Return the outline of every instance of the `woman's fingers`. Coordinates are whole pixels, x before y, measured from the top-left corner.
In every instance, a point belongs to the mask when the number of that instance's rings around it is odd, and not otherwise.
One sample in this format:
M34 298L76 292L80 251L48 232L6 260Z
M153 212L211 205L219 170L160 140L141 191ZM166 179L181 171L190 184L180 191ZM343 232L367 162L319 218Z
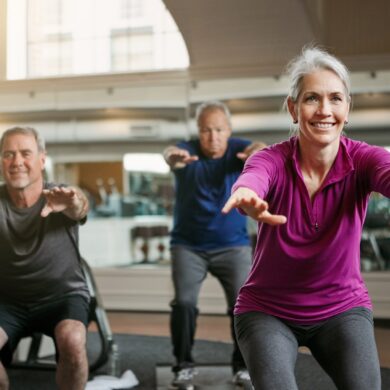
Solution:
M225 214L229 212L234 208L239 207L245 208L246 206L252 208L256 209L258 212L262 212L268 208L268 204L257 196L252 190L247 189L243 188L239 188L236 192L233 193L225 204L222 210Z
M225 204L223 208L222 209L222 213L226 214L232 210L233 208L237 207L238 203L238 198L233 194L228 200Z
M262 199L258 197L256 193L250 189L244 188L239 188L232 194L222 209L222 213L226 214L234 208L240 208L245 211L247 215L258 221L272 225L278 225L286 223L287 219L284 215L275 215L271 214L268 210L268 203Z
M270 213L270 212L266 210L259 215L258 220L261 222L266 223L270 225L278 225L283 224L287 222L287 218L285 216L281 215L274 215Z

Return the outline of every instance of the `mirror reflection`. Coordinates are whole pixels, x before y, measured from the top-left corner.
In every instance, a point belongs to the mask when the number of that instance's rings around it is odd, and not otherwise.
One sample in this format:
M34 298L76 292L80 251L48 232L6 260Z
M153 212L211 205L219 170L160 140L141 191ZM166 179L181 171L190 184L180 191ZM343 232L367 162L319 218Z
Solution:
M78 163L80 185L89 195L91 207L88 223L80 231L80 242L81 250L89 260L91 265L97 267L128 266L136 264L163 264L169 262L169 230L172 224L173 192L173 182L171 173L161 154L157 153L126 153L121 162L106 164L103 170L100 163Z
M390 269L390 202L388 198L386 198L379 194L373 193L371 196L364 225L361 246L361 264L363 272L378 271L385 271Z

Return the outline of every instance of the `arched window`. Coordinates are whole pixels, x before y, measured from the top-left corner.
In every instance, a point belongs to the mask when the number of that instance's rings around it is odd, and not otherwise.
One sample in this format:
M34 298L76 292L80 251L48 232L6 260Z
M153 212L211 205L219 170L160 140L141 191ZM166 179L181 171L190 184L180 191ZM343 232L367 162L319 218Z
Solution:
M188 66L188 54L181 34L167 9L161 0L8 0L7 31L7 79L20 79L58 76L163 70L184 68Z

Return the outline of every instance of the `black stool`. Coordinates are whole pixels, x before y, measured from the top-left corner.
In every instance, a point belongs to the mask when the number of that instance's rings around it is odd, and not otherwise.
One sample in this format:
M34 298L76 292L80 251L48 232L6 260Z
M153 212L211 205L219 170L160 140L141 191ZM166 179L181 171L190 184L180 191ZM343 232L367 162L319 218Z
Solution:
M155 238L159 238L160 242L157 247L159 254L158 262L163 260L163 255L165 248L165 246L161 240L169 235L169 228L165 225L156 225L154 226L140 226L134 227L131 231L131 239L132 243L133 253L135 252L135 240L140 237L142 240L141 250L143 254L143 258L140 263L151 263L150 256L149 257L150 249L150 239Z

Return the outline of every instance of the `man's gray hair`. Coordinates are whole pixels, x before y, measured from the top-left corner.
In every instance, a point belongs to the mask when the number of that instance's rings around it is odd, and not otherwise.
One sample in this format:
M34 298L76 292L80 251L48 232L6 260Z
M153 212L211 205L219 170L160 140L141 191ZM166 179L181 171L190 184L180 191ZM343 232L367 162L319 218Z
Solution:
M4 142L7 137L15 134L32 135L34 138L36 140L39 152L43 152L44 153L46 151L45 146L45 142L43 138L38 132L38 131L31 127L25 126L17 126L6 130L2 135L0 141L0 153L2 153L3 147Z
M230 128L232 128L231 119L231 114L228 108L225 104L220 101L214 100L210 101L207 101L199 105L196 110L196 114L195 116L197 125L199 126L200 119L203 115L205 112L210 111L218 110L222 111L225 115L227 119Z
M335 73L340 79L343 82L347 99L350 99L350 78L348 69L340 60L326 51L318 47L310 45L311 46L306 46L302 49L302 53L289 62L287 66L287 73L290 78L290 90L288 95L292 101L296 102L301 91L302 85L302 80L305 75L312 73L317 70L329 70Z

